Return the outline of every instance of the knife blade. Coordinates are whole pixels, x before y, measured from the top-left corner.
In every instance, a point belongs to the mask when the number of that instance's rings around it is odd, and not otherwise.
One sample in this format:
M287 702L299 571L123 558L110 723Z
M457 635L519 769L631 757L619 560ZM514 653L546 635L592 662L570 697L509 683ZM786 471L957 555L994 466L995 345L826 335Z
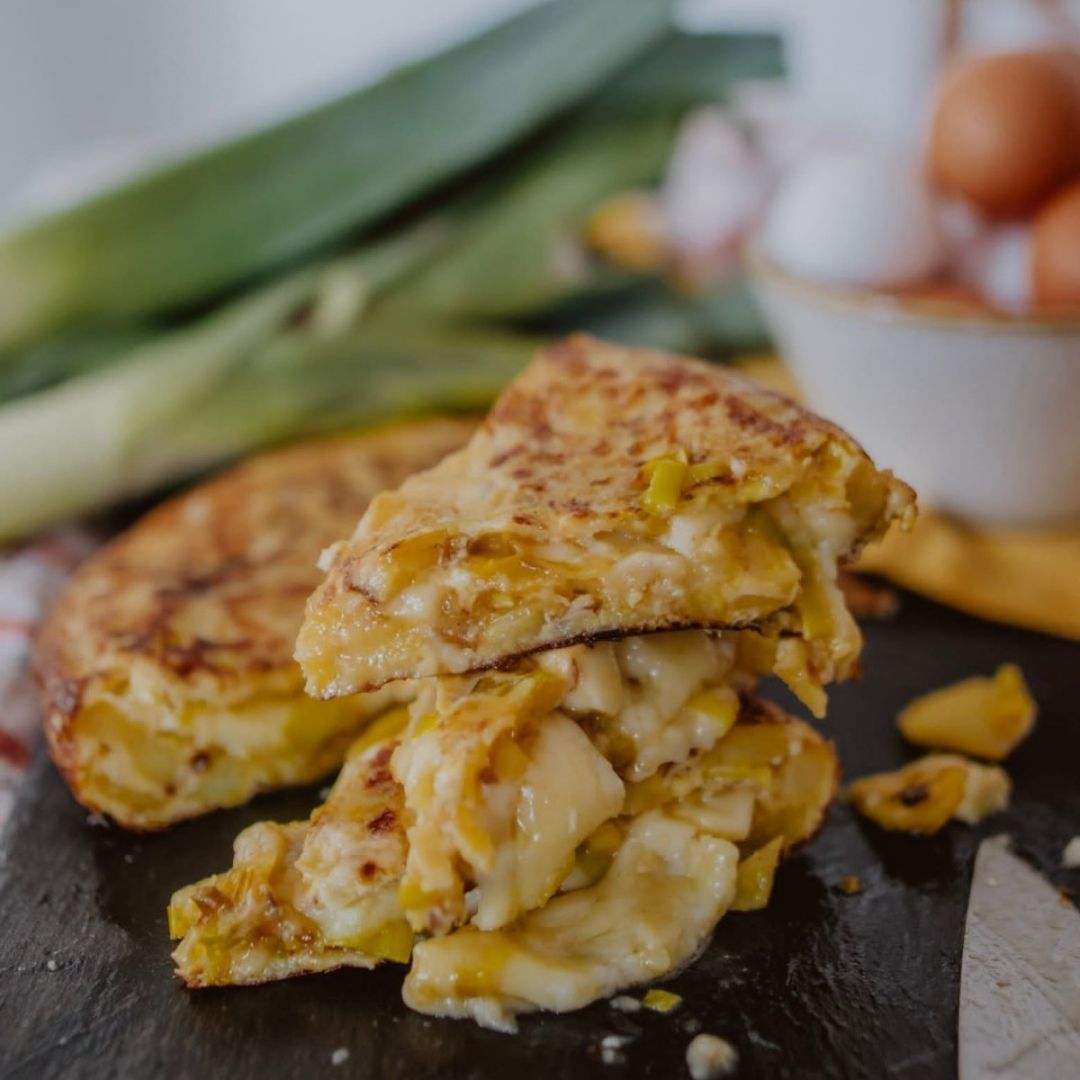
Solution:
M1051 883L1010 851L1006 835L983 840L976 856L966 922L961 976L958 1068L960 1080L1042 1080L1080 1076L1080 913Z

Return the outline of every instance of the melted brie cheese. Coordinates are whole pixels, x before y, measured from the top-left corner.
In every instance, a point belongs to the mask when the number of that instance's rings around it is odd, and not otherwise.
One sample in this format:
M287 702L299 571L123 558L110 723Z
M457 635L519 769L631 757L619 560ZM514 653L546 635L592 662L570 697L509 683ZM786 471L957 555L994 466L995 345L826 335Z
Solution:
M418 943L403 990L404 1002L418 1011L440 1016L471 1017L484 1025L506 1031L515 1031L515 1013L540 1008L563 1013L635 984L667 975L694 957L734 899L739 852L731 842L704 833L655 810L634 820L607 873L595 885L562 895L522 919L515 927L499 931L464 930Z
M562 680L539 670L526 676L493 676L441 685L441 711L426 713L431 692L413 706L417 728L395 753L392 769L403 788L409 823L407 868L401 895L412 924L419 930L443 933L468 919L482 927L496 927L541 904L554 893L572 865L576 848L598 825L621 811L624 784L577 724L553 709L566 689Z
M738 696L725 684L734 658L734 647L729 637L692 631L629 638L623 641L554 652L537 658L540 665L572 663L577 677L573 690L564 698L562 708L586 724L594 738L628 781L637 781L653 773L662 763L683 760L691 753L711 746L735 720Z
M557 890L574 865L576 849L599 826L622 811L624 784L577 724L563 715L554 714L538 727L528 753L529 761L513 799L514 810L503 843L496 843L496 854L490 871L477 876L478 903L472 923L483 930L505 926L519 916L543 905Z
M179 971L193 985L261 980L346 964L369 967L380 959L414 960L404 993L410 1006L435 1014L467 1016L509 1030L518 1012L536 1008L571 1009L641 981L668 974L699 950L728 906L748 909L766 902L780 846L790 847L814 833L836 788L835 755L806 725L738 699L737 643L699 631L567 649L527 662L513 672L428 681L409 708L396 710L356 744L327 802L306 824L254 826L239 838L233 870L176 894L170 913ZM739 882L743 855L759 864L752 897Z

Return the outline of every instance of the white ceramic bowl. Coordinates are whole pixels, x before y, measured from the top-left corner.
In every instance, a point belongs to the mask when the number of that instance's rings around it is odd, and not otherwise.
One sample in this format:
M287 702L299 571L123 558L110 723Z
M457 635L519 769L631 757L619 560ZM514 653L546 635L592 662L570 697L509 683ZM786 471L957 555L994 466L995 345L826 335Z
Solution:
M813 284L785 273L754 251L748 258L756 293L782 353L812 408L853 433L879 465L891 468L916 489L921 502L978 523L1033 526L1080 519L1080 318L1010 317L975 311L947 311L939 305Z

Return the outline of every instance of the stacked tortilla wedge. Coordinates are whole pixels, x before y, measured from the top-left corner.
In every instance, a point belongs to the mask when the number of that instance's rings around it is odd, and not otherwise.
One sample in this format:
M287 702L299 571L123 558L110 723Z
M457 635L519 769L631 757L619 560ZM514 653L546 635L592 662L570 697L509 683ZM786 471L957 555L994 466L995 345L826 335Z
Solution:
M754 697L756 678L776 673L817 716L824 712L826 683L856 672L861 639L836 583L838 566L914 509L910 489L873 465L846 433L722 369L686 359L574 337L547 349L510 385L466 446L371 501L352 536L324 553L325 578L309 601L296 652L310 695L329 703L398 688L399 701L358 737L325 804L303 823L254 825L238 837L232 869L177 892L169 911L178 971L190 985L251 983L340 966L412 961L403 994L412 1008L512 1030L516 1013L537 1008L569 1010L628 986L660 978L695 956L723 914L765 904L777 859L816 831L836 787L833 749L808 726Z

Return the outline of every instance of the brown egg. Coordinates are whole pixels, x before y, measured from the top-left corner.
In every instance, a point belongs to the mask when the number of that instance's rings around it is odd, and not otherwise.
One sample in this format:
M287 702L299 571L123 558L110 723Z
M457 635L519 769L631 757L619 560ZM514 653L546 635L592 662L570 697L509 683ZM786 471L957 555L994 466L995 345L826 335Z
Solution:
M1021 215L1029 211L1076 171L1080 158L1080 74L1080 57L1059 53L1001 53L962 61L947 73L940 88L931 127L929 159L931 181L945 193L964 197L988 215L1000 217Z
M1046 306L1080 308L1080 181L1074 181L1049 201L1036 215L1032 232L1032 252L1031 257L1033 296L1037 305Z

